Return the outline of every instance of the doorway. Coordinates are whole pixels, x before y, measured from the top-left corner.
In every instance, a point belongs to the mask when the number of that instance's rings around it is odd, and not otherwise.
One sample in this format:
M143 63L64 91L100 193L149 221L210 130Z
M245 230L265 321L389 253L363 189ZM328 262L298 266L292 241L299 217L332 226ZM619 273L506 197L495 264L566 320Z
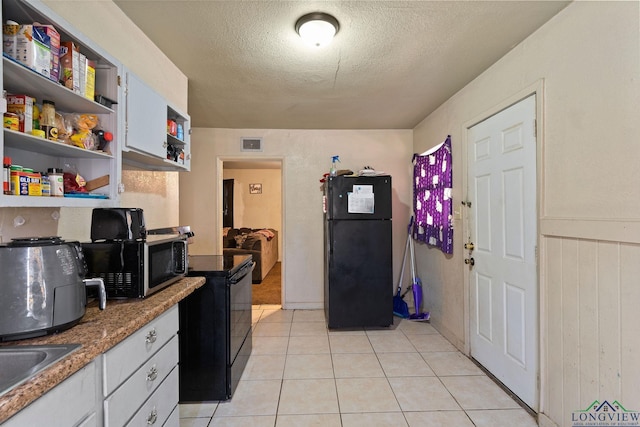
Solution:
M222 214L223 224L223 228L234 228L234 212L233 208L234 204L234 179L223 179L223 209Z
M269 249L261 254L266 258L261 264L258 273L254 272L253 299L254 305L271 304L283 305L282 261L283 247L283 193L282 160L244 159L223 159L222 164L223 192L222 196L223 224L233 223L232 228L238 229L267 230L275 232L275 240L271 237L260 237L261 241L268 238L269 242L263 241L261 245L267 245ZM226 184L232 181L234 186L228 195ZM277 249L277 261L273 265L273 249ZM224 220L226 212L232 211L232 218ZM225 238L223 229L223 243Z
M536 95L532 95L467 129L467 175L468 239L465 251L469 268L470 315L470 355L488 370L527 405L537 412L539 401L538 377L539 369L539 319L537 261L537 180Z

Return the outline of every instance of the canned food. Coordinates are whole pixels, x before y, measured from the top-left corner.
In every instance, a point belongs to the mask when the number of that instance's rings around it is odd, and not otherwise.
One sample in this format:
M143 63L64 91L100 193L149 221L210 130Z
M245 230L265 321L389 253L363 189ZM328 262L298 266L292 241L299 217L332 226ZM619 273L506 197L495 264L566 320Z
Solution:
M3 123L3 127L12 130L19 131L19 117L17 114L13 113L5 112L7 113L4 113Z
M41 175L41 182L42 196L50 196L50 183L48 175L46 172L42 172Z
M17 185L18 195L23 196L29 196L29 180L30 182L29 173L33 173L33 170L28 168L21 168L21 170L18 174L18 181Z
M50 196L57 197L64 197L64 187L63 170L59 168L49 168L48 173L50 185Z
M41 126L41 130L45 132L45 138L53 141L57 141L58 137L58 128L54 126Z
M20 195L20 178L23 172L22 170L22 166L16 165L11 165L10 170L10 187L12 195Z
M28 183L28 196L42 196L41 180L41 176L39 172L34 172L32 171L27 173Z

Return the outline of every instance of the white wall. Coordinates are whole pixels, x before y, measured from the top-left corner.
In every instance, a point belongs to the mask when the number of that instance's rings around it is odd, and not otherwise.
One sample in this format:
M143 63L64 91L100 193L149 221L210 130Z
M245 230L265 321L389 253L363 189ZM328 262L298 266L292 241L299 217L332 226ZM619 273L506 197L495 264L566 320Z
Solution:
M541 344L541 424L571 426L571 412L583 409L596 399L620 402L633 410L640 407L640 345L632 328L640 299L636 258L640 250L640 153L638 146L640 139L640 79L639 2L574 2L424 120L414 131L414 151L421 152L448 133L452 135L454 159L454 201L464 199L466 172L463 168L465 125L494 110L496 106L536 85L543 86L541 150L539 219ZM463 263L464 219L456 222L455 254L449 259L436 250L417 247L419 273L430 278L426 297L431 299L432 323L461 348L465 348L465 301L468 291Z
M221 224L220 213L222 209L220 198L222 172L219 168L220 160L259 159L281 159L283 187L283 230L278 234L283 243L283 281L285 292L283 305L287 308L321 308L323 304L323 222L321 180L324 173L328 173L332 155L339 155L341 160L340 168L357 171L368 164L392 175L394 235L394 272L398 272L405 241L410 202L412 143L412 130L334 131L300 130L255 130L209 129L197 128L192 133L192 172L180 176L180 219L193 227L197 237L190 247L191 253L206 254L221 253L220 232ZM260 153L240 152L240 138L247 135L264 137L264 151ZM217 187L208 184L216 181L217 176L220 182Z

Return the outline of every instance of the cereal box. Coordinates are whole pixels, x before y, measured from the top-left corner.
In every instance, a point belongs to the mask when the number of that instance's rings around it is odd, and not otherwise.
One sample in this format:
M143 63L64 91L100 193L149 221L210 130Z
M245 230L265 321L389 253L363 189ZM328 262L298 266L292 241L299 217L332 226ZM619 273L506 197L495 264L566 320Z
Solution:
M80 93L80 50L79 46L72 42L68 41L64 41L60 43L60 73L59 80L63 85L77 93Z
M86 60L85 84L85 91L84 96L89 99L93 101L95 93L95 62L91 60Z
M60 36L56 29L51 25L38 25L37 28L49 36L50 44L49 43L51 60L50 65L50 79L57 82L59 79L59 74L60 66L59 62L60 48Z

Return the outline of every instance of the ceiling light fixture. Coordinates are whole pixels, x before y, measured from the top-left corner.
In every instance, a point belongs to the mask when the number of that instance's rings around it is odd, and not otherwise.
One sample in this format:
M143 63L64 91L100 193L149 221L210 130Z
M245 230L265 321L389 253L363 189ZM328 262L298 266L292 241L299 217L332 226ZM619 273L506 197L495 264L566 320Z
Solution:
M305 15L299 18L295 25L295 30L304 41L316 47L321 47L329 44L339 29L339 23L336 18L328 14L320 12L314 12Z

